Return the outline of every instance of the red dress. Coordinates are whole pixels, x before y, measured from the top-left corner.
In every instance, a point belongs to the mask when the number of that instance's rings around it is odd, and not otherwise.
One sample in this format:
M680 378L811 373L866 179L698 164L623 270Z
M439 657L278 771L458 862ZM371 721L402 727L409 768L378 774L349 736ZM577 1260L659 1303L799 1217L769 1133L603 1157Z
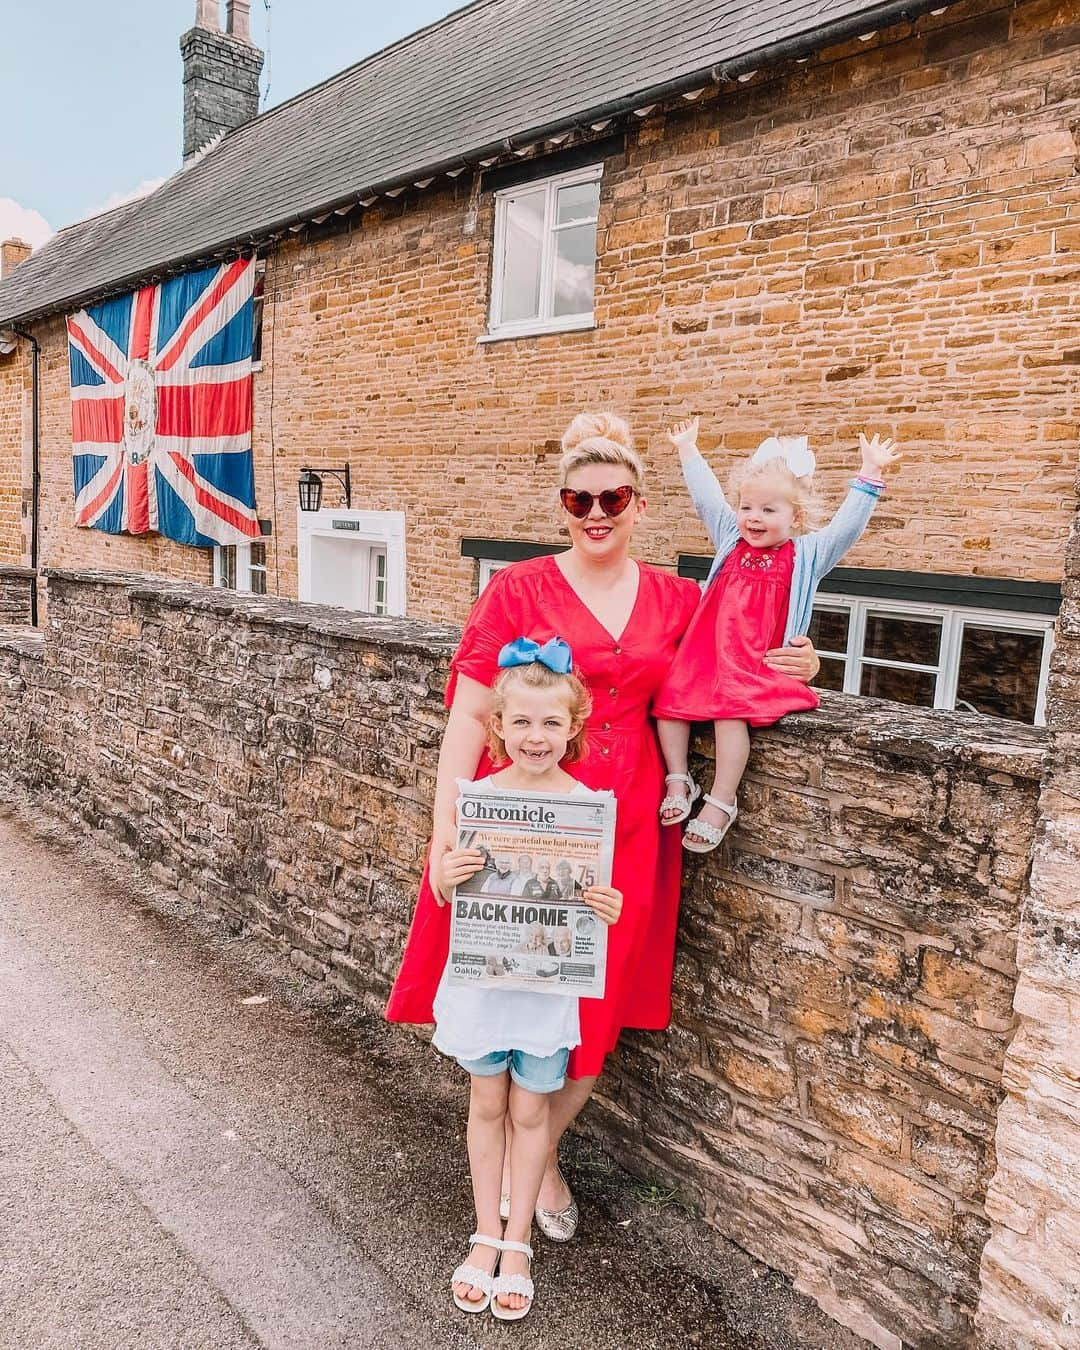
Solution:
M709 584L653 705L654 716L682 721L738 719L752 726L771 725L788 713L816 708L820 699L809 686L763 664L764 652L784 644L795 552L792 540L774 548L760 549L740 540Z
M671 985L681 874L680 831L661 828L658 817L664 770L649 709L700 598L696 584L640 563L638 595L623 633L616 640L599 622L564 577L552 555L514 564L497 572L473 608L452 664L446 699L449 707L459 674L490 686L497 673L497 654L504 644L523 635L542 643L556 634L568 642L593 698L586 759L565 769L592 789L613 789L618 803L612 884L625 894L621 920L610 929L605 998L580 1000L581 1045L571 1052L569 1074L575 1078L598 1074L624 1026L662 1030L670 1021ZM390 1021L432 1022L432 1002L448 953L449 908L436 905L425 870L401 966L385 1014ZM481 778L494 770L485 752L470 778Z

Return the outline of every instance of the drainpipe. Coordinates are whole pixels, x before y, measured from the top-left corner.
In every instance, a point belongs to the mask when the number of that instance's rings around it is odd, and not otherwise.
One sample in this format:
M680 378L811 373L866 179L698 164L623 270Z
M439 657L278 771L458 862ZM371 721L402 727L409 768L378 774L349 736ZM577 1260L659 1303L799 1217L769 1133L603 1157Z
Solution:
M40 346L33 334L16 328L11 331L31 344L32 352L32 499L30 565L34 574L31 583L31 624L36 628L38 624L38 575L40 468L39 399L39 380Z

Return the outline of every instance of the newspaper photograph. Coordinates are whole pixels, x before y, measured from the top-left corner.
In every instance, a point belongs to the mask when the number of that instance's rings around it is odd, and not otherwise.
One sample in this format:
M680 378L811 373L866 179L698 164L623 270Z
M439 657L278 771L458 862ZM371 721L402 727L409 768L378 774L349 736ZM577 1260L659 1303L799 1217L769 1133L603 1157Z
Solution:
M600 998L604 994L608 926L579 900L587 886L610 885L616 809L613 793L524 794L469 787L459 797L457 847L481 850L485 860L481 870L453 890L448 983Z

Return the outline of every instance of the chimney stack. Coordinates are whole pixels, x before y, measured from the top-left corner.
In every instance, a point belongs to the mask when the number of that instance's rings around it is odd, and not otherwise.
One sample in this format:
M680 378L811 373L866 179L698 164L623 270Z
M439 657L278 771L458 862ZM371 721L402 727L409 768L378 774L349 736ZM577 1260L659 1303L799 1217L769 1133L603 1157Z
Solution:
M0 279L6 278L13 269L31 255L31 246L19 239L12 238L0 242Z
M227 0L227 32L220 28L220 0L196 0L195 25L179 39L183 61L184 105L183 149L185 162L221 133L239 126L257 116L259 100L259 79L264 59L263 52L252 44L250 36L250 0Z

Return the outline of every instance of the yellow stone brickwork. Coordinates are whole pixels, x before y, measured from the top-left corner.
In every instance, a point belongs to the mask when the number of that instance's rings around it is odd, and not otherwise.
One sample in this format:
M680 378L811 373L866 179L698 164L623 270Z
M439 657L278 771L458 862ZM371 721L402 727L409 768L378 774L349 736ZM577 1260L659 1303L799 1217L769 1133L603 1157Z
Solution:
M554 492L559 433L580 407L611 407L629 416L651 467L650 517L639 555L662 564L708 548L660 431L670 418L700 412L703 447L723 473L769 432L809 432L828 500L838 502L863 426L896 435L908 452L902 473L848 565L1044 580L1060 580L1076 456L1080 334L1074 299L1080 275L1080 189L1074 128L1080 114L1080 18L1074 0L981 1L838 48L631 124L624 153L607 161L602 184L595 330L478 345L487 323L494 202L466 176L375 207L340 233L285 241L268 257L264 365L255 382L259 514L273 518L269 589L296 595L295 480L304 461L352 464L355 506L405 511L409 613L460 621L476 591L476 562L460 557L461 537L559 541ZM66 565L135 568L206 580L206 556L159 541L111 539L73 528L66 370L61 325L39 326L45 349L43 561ZM0 364L0 426L8 426L11 377Z

